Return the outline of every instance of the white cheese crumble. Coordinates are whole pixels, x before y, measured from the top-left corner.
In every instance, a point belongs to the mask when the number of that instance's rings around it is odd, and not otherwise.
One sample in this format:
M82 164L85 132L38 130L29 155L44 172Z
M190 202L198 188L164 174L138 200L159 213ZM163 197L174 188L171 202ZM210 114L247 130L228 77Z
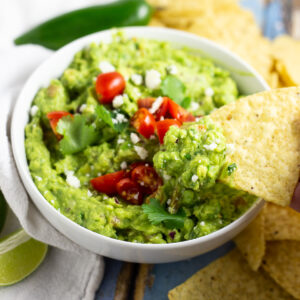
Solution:
M155 135L151 135L149 139L152 140L156 139L156 136Z
M160 119L160 121L164 120L164 116L161 116Z
M121 138L120 137L117 141L118 144L121 144L125 142L125 140Z
M136 85L141 85L143 83L143 79L142 75L138 74L132 74L131 77L132 82Z
M130 136L132 143L135 144L139 142L140 140L139 136L135 133L131 133Z
M30 113L32 117L34 117L38 111L40 109L35 105L33 105L30 110Z
M114 108L118 108L122 106L124 102L123 95L118 95L116 96L115 96L112 102L112 104Z
M87 105L88 104L82 104L79 109L80 113L81 113L86 109Z
M191 101L191 110L195 111L196 110L199 108L199 103L193 101L192 103Z
M142 160L146 159L148 155L148 151L142 147L138 146L134 146L134 148L136 152Z
M132 197L137 200L139 195L139 193L137 193Z
M127 119L123 114L117 113L116 118L117 123L123 123L129 121Z
M197 122L199 122L201 119L201 117L196 117L195 120Z
M167 174L164 174L163 177L165 180L170 180L171 178L171 176Z
M168 73L172 75L176 75L178 73L178 69L177 69L176 65L168 65L170 66L166 66L168 67L166 68Z
M145 82L147 88L152 89L150 90L156 89L160 86L161 82L161 74L157 71L153 69L146 71Z
M212 151L216 149L217 148L217 144L214 142L209 145L203 145L203 147L207 150L211 150Z
M208 88L206 88L205 91L205 95L208 97L210 97L214 95L214 90L210 87Z
M102 73L107 73L115 71L115 68L110 62L106 61L102 61L101 63L100 61L99 67Z
M136 97L141 97L142 95L142 94L139 90L138 88L134 88L133 91L135 93Z
M200 224L201 226L205 226L205 222L203 221L201 221Z
M121 169L123 170L127 168L127 164L124 160L120 165Z
M89 189L87 192L88 197L91 197L93 195L91 191Z
M198 176L197 175L193 175L191 179L193 183L194 181L194 183L198 180Z
M71 187L78 188L80 187L80 183L79 179L75 176L74 175L74 171L65 171L66 179L66 181Z
M171 199L168 199L167 201L167 205L170 205L171 203Z
M158 97L153 103L150 109L149 110L150 113L153 114L159 109L163 102L163 98L162 97Z

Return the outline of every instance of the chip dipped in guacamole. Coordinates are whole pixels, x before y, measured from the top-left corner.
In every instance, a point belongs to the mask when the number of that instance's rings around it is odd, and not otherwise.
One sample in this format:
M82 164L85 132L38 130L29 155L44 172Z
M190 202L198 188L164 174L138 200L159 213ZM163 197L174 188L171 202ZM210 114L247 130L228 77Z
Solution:
M39 89L32 103L30 121L26 127L26 151L30 172L37 187L46 200L61 213L80 225L100 234L120 240L141 243L170 243L193 239L209 234L231 223L241 215L257 200L256 196L232 188L222 183L223 178L229 180L239 166L233 161L228 163L227 154L231 151L221 127L213 122L209 116L212 111L239 98L238 87L227 71L217 66L209 59L193 55L189 49L176 49L166 42L135 38L127 38L118 32L111 43L92 44L75 55L70 65L58 79L53 79L48 87Z

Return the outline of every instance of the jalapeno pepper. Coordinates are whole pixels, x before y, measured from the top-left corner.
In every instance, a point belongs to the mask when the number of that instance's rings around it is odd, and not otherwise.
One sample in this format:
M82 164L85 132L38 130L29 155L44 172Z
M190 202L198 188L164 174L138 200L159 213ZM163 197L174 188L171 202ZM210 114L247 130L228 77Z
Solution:
M20 36L14 41L16 45L27 44L38 44L46 47L55 50L82 36L109 28L117 27L143 25L147 25L150 20L152 13L152 7L143 0L122 0L116 2L100 5L88 7L70 12L51 19L39 25Z

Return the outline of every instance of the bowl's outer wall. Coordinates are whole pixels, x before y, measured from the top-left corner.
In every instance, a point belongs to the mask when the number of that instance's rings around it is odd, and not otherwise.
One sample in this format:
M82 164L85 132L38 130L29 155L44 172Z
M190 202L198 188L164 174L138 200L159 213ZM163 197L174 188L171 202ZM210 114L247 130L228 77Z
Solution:
M58 230L76 243L93 252L116 259L142 263L159 263L176 261L190 258L216 248L229 240L241 231L257 214L263 205L263 201L258 202L236 221L222 229L207 236L189 241L165 245L143 244L130 243L109 238L85 229L67 218L54 209L44 198L38 190L32 180L27 163L24 144L24 129L29 119L29 112L32 100L39 89L48 85L51 79L59 77L68 66L76 52L93 42L107 42L111 41L111 35L114 30L108 30L84 37L64 47L55 53L40 66L30 77L21 91L14 110L11 129L13 153L22 180L28 193L37 207L48 221ZM176 46L185 46L200 51L202 55L209 57L217 63L222 62L221 66L228 69L238 85L240 91L244 94L251 94L265 90L269 88L261 76L251 67L237 56L225 49L205 39L189 34L175 30L151 27L132 27L123 29L128 36L168 41Z

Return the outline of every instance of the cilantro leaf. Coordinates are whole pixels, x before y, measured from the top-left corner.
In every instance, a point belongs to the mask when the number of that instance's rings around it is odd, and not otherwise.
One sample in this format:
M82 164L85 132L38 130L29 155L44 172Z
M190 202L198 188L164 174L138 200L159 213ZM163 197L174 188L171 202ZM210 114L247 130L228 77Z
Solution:
M102 105L98 105L96 109L96 113L98 117L99 118L105 123L116 131L119 132L123 131L124 129L128 127L128 123L127 121L114 123L113 120L117 120L117 114L125 116L118 111L111 111L107 109Z
M230 164L227 168L227 170L229 177L237 168L237 167L236 163L234 163Z
M93 126L86 124L86 117L79 115L77 115L72 118L69 116L64 117L59 120L57 127L57 132L63 135L63 139L59 143L60 149L63 154L73 154L81 151L96 141L99 135L96 131Z
M189 108L190 105L192 101L192 98L190 97L186 97L182 100L181 105L182 107L186 109Z
M184 95L186 88L184 84L176 77L172 75L167 75L164 79L161 84L161 90L164 96L167 96L173 100L178 104L180 105L184 97Z
M158 200L154 198L151 198L149 204L143 204L142 207L144 213L147 214L149 221L154 225L156 225L162 222L164 223L167 228L171 229L178 228L182 228L184 225L184 221L186 216L184 211L181 209L175 214L171 214L164 210L164 209L160 204Z

